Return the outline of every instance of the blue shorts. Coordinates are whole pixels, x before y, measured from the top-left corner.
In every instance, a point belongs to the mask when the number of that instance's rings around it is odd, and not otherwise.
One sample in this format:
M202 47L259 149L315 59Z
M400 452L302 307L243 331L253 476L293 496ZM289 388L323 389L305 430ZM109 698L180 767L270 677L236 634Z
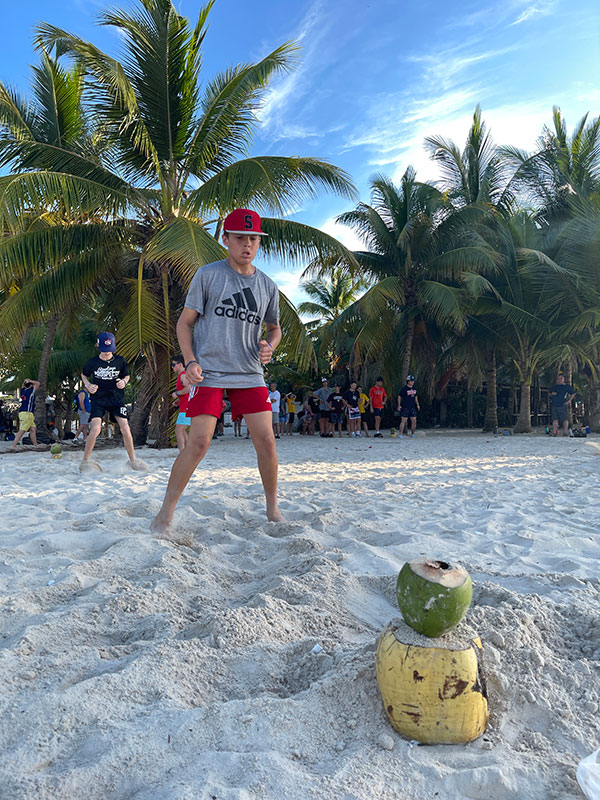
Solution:
M401 418L416 418L417 414L417 413L416 409L411 409L401 408L400 414Z
M383 408L379 409L375 408L374 410L373 408L373 415L376 417L383 417L383 414L384 412Z
M341 424L343 421L343 414L334 412L330 412L330 422L333 424Z
M176 420L176 425L180 425L189 426L191 425L191 419L187 416L185 412L179 412L179 413Z

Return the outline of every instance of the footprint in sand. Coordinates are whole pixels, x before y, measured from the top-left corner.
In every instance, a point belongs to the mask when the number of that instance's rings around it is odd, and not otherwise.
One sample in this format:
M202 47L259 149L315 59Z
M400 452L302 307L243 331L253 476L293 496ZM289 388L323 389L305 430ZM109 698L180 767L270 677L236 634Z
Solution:
M101 465L97 462L89 460L87 461L83 461L80 465L78 470L82 473L100 473L103 471Z

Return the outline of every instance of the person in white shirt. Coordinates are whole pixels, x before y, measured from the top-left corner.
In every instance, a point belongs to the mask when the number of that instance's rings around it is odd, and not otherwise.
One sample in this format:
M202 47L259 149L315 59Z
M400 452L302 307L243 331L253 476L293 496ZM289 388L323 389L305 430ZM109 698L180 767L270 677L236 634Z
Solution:
M271 382L269 386L269 398L271 403L271 407L274 433L276 439L279 439L281 434L281 425L279 418L281 396L278 390L275 382Z

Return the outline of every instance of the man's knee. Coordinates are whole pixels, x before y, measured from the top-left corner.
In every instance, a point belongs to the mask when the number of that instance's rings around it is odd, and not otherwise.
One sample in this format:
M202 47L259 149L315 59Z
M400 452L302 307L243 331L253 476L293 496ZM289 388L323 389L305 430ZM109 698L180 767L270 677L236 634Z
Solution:
M208 450L212 439L212 435L202 434L195 434L197 435L189 434L187 440L185 449L187 456L191 456L198 460L198 461L202 459Z

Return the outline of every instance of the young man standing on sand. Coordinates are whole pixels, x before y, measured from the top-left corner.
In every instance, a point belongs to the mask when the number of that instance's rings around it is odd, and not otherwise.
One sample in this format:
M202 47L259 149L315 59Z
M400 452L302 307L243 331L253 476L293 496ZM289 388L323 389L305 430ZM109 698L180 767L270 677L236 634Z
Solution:
M383 377L377 377L375 386L371 387L369 394L370 408L375 420L375 437L381 437L380 428L385 404L387 400L387 395L383 386Z
M287 417L287 421L286 434L292 436L293 434L293 426L295 419L295 410L296 408L295 403L296 397L293 392L289 392L283 397L286 405Z
M183 357L180 353L172 358L171 367L177 376L176 383L176 389L172 394L173 399L178 403L179 411L176 421L175 430L176 441L181 454L187 442L187 432L191 422L186 413L189 391L189 387L184 385L182 381L182 377L185 373Z
M321 438L333 437L333 432L331 431L330 420L331 407L328 401L329 396L332 392L329 388L327 379L323 378L321 389L315 391L314 393L320 400L319 418L320 434Z
M563 436L567 437L569 435L568 424L569 405L576 393L570 385L565 383L565 378L562 373L557 376L557 382L552 388L550 392L552 417L553 436L558 436L558 428L560 423L563 429Z
M417 418L417 413L420 409L417 392L414 386L414 375L408 375L406 379L406 385L400 391L398 395L398 411L400 412L401 422L399 433L399 437L403 438L409 417L411 421L411 430L410 435L413 436L416 430Z
M101 471L100 465L89 460L101 429L103 417L107 413L118 422L124 445L129 458L129 467L135 470L146 471L146 466L142 461L136 460L133 441L127 418L127 409L125 405L124 390L130 379L129 368L124 358L116 353L115 335L108 332L101 332L97 339L98 355L91 358L84 365L81 376L84 386L91 396L90 430L86 439L83 460L80 466L80 471L85 471L87 467Z
M358 386L357 389L359 396L359 403L360 419L363 430L364 429L366 437L369 437L368 429L367 408L369 405L369 397L364 392L361 386Z
M280 422L280 415L281 395L277 388L276 382L271 382L269 386L269 398L271 405L272 417L272 421L275 438L279 440L282 430L282 426Z
M356 382L352 381L348 390L343 395L344 400L348 416L347 419L347 436L360 437L360 427L361 415L359 409L359 399L360 397Z
M277 504L277 481L278 461L272 422L273 416L262 367L270 362L274 351L281 339L279 320L279 294L276 284L253 264L263 235L260 216L251 210L237 209L226 217L223 228L223 242L228 251L228 258L199 268L192 280L182 313L177 324L177 333L186 368L186 380L191 386L187 412L192 421L187 446L174 463L161 509L150 526L154 533L167 537L171 536L171 523L176 505L195 469L208 450L217 419L220 415L223 392L227 390L233 419L243 415L256 452L266 499L267 520L274 522L284 521ZM261 336L263 322L267 331L265 340Z
M35 392L41 384L37 380L25 379L20 389L20 396L21 404L19 412L19 429L11 446L9 451L16 452L18 444L28 431L32 443L36 448L38 444L37 440L35 419L34 415L35 401Z
M90 397L85 388L81 388L76 396L77 410L79 424L74 437L71 443L75 444L81 432L84 443L89 431L89 417L91 408Z
M336 426L337 424L339 438L342 438L342 428L344 415L343 413L345 405L344 398L341 392L341 387L336 385L333 392L329 394L327 401L331 408L330 421L332 435L334 435Z

